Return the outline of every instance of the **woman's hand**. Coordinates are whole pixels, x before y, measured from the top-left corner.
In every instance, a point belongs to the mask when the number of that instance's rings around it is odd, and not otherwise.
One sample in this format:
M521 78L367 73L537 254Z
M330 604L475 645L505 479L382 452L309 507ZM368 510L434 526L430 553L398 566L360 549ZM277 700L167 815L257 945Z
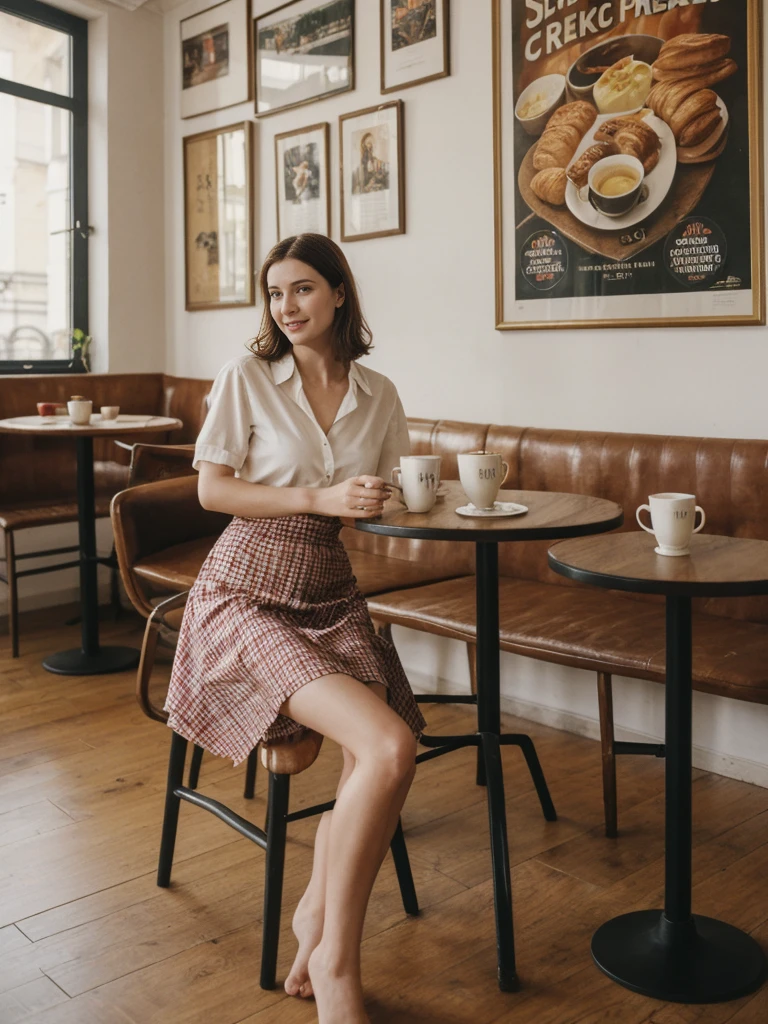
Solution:
M375 476L365 475L352 478L328 488L315 489L314 500L316 514L357 519L371 519L382 514L384 502L390 497L391 492L385 480Z

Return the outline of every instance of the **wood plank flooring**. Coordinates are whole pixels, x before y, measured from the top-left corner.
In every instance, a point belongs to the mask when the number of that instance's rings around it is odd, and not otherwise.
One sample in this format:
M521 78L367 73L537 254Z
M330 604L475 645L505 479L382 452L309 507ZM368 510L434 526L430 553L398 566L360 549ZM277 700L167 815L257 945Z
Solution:
M194 806L182 806L172 888L157 889L155 876L169 740L166 728L143 717L133 697L134 675L68 678L47 674L39 665L43 654L78 644L78 627L64 626L65 609L27 615L22 624L22 658L11 660L4 637L0 655L0 1024L309 1024L317 1019L313 1005L258 988L263 861L261 851ZM502 995L497 987L485 792L474 785L473 752L461 751L421 766L404 811L404 823L422 913L419 919L405 919L391 862L385 862L371 901L362 951L372 1024L767 1024L768 985L751 997L719 1006L689 1007L648 1000L613 984L591 964L590 933L615 913L660 905L663 888L663 763L651 758L622 758L619 769L620 838L608 841L603 835L599 748L595 742L508 717L505 728L533 735L560 817L554 824L544 821L520 752L510 747L504 753L521 991ZM694 785L694 909L742 926L768 947L768 791L697 770ZM305 819L290 826L278 978L284 978L294 953L290 916L309 877L315 821ZM206 754L200 788L257 821L264 819L266 775L260 770L255 801L242 799L243 770ZM292 809L331 797L339 765L338 751L326 742L318 763L293 783ZM430 731L458 732L471 728L466 708L428 707ZM127 613L118 623L104 622L105 641L140 644L142 623ZM166 662L158 671L159 690L170 668Z

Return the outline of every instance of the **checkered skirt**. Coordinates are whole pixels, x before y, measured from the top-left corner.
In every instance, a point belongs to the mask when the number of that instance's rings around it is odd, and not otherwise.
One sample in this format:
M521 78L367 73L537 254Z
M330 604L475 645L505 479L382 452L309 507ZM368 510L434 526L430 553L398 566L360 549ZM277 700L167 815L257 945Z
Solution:
M300 515L271 519L234 519L213 547L188 597L166 702L170 726L187 739L216 754L241 762L259 741L289 737L302 727L278 712L285 700L303 685L327 674L342 673L387 687L389 704L418 736L426 726L393 645L375 633L364 598L357 587L346 552L339 538L340 519L311 515Z

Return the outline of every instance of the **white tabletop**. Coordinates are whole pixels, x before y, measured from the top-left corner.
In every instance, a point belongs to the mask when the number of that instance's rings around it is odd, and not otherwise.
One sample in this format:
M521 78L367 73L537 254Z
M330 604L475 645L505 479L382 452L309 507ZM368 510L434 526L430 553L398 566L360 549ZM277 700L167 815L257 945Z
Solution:
M101 434L131 434L141 432L163 432L178 429L183 425L178 418L160 416L148 414L121 414L115 419L105 419L99 414L93 414L88 425L79 426L72 424L68 416L24 416L5 419L0 419L0 433L20 433L61 437L74 435L97 436Z

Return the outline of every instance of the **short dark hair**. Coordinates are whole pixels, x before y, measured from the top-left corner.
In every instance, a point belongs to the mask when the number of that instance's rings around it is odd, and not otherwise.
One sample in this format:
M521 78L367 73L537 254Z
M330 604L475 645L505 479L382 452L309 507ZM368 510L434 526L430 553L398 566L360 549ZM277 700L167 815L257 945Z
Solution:
M345 302L337 308L333 328L333 345L335 358L346 366L369 352L372 346L372 333L363 315L354 278L346 258L339 246L326 236L315 233L304 233L283 240L273 247L266 258L260 272L259 282L264 305L264 311L259 333L249 346L254 355L269 362L278 361L293 347L270 313L270 298L267 280L268 272L274 264L289 258L298 260L310 266L335 289L344 284Z

